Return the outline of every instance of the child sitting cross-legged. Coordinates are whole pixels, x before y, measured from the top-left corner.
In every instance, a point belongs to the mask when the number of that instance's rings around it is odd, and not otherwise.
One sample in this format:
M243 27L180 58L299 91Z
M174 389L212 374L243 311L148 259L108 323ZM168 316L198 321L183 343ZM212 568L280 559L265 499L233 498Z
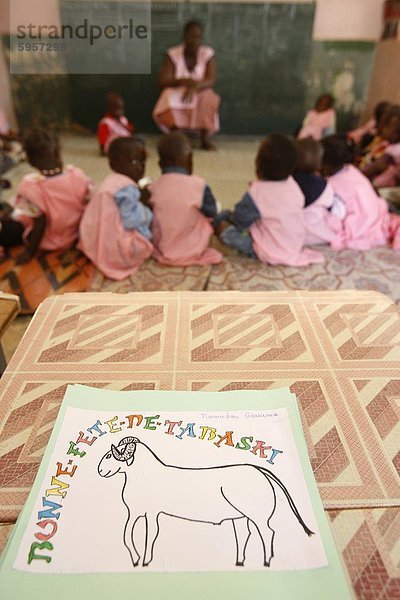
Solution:
M314 108L307 112L306 116L303 122L303 125L299 133L297 138L302 139L310 137L316 140L322 139L328 135L335 133L336 129L336 112L334 108L334 99L332 95L328 94L324 94L317 98Z
M154 256L161 264L178 266L216 264L222 261L222 254L208 245L213 232L212 220L217 216L217 209L216 202L205 180L198 176L192 174L192 150L188 139L182 134L178 132L173 132L162 137L158 145L159 163L163 174L150 186L151 196L150 201L154 215L152 228L153 234Z
M297 163L297 152L294 142L287 136L278 133L268 135L261 144L256 159L256 170L257 180L252 183L240 202L235 207L232 217L235 226L228 227L221 233L221 238L224 243L250 256L255 256L263 263L297 266L304 266L314 263L324 262L324 258L319 252L304 247L306 236L306 227L303 208L305 203L304 195L291 175Z
M323 149L321 143L311 138L297 140L296 144L298 155L296 167L293 177L303 193L305 198L304 214L306 230L305 244L309 245L333 242L342 228L342 222L346 213L344 204L336 194L327 180L319 174L323 155Z
M91 181L81 169L73 166L63 166L58 137L47 131L39 129L30 131L25 140L25 149L28 161L37 171L23 177L17 188L13 212L2 216L2 228L0 234L0 246L9 247L25 242L26 249L16 259L17 264L22 264L30 260L38 249L50 251L68 249L78 240L79 224L86 204L90 196L92 185Z
M373 157L368 164L362 168L363 173L371 180L376 189L388 187L396 187L400 185L400 105L394 105L387 110L382 118L380 126L380 132L384 145L380 156Z
M324 152L321 171L328 179L332 187L344 203L346 210L346 215L342 223L342 229L331 244L334 249L339 250L346 248L365 250L390 243L396 249L400 249L400 216L389 213L387 202L377 194L372 185L365 175L352 164L354 157L354 145L343 136L333 135L322 140Z
M98 125L97 134L100 149L100 153L103 155L107 154L110 145L113 140L120 137L131 137L134 133L134 125L129 121L125 115L125 104L123 99L117 92L109 92L106 97L106 113L100 121Z
M94 194L91 201L87 207L80 226L80 248L107 277L119 280L134 274L145 259L151 256L153 249L151 241L152 235L150 229L152 218L151 210L144 204L147 191L141 192L137 182L144 176L146 153L142 140L134 137L116 138L110 145L108 153L109 164L113 172L106 177Z

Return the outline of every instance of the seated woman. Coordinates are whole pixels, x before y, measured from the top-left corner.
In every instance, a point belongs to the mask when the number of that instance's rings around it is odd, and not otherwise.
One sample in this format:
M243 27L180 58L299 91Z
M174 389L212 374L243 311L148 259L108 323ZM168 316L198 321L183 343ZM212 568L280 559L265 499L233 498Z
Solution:
M185 25L183 43L168 50L163 62L159 78L162 92L153 111L153 118L162 131L167 132L174 129L191 130L200 131L202 149L209 150L215 149L209 140L209 136L219 130L219 119L218 110L220 98L212 89L216 80L216 64L212 48L202 45L203 32L202 25L196 21L190 21Z

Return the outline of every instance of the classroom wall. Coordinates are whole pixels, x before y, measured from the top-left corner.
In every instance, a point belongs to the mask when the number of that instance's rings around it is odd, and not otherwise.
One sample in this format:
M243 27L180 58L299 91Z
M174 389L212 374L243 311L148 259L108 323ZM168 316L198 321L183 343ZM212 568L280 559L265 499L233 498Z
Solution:
M16 112L22 128L31 124L56 125L63 128L76 124L94 130L103 110L104 96L109 89L117 89L125 95L128 112L142 132L156 132L150 113L158 94L156 78L165 48L179 42L182 26L188 18L198 17L206 23L206 40L216 49L219 68L218 92L222 95L221 120L223 133L261 134L278 129L292 134L317 95L326 91L334 92L339 98L339 126L344 129L356 123L366 99L375 50L375 41L380 31L376 18L371 30L371 14L379 15L382 0L319 0L315 3L302 0L275 0L265 3L251 1L233 2L220 0L207 2L177 2L159 1L153 4L153 52L151 76L10 76ZM353 11L357 8L357 22L351 41L335 41L346 29L350 3ZM58 15L62 0L39 0L50 21ZM337 2L345 2L348 10L337 10ZM227 40L231 31L236 31L237 38ZM330 6L336 3L336 11L332 12Z
M358 40L367 41L375 41L379 40L382 32L382 20L384 0L318 0L316 6L316 12L314 24L313 35L313 40L332 41L354 41Z
M14 131L17 127L17 122L14 109L14 104L12 96L11 87L8 70L8 65L5 54L3 45L0 38L0 78L1 100L1 109L3 110L10 125Z
M374 65L370 82L369 92L365 110L365 117L371 114L375 105L382 100L388 100L394 103L400 104L400 40L383 40L378 46Z

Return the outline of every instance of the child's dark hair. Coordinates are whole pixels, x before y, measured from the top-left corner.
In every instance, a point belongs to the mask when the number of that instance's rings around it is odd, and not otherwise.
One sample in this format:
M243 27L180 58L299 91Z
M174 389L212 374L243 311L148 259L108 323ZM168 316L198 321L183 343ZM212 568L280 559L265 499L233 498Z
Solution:
M204 29L203 25L199 20L193 19L189 21L184 25L184 27L183 34L186 35L189 30L193 27L198 27L202 32Z
M187 137L180 132L174 131L160 138L157 148L161 165L164 166L176 166L179 160L183 157L191 153L191 146Z
M329 167L332 172L337 172L346 164L353 162L355 157L355 144L345 136L337 135L330 135L323 139L321 142L324 152L322 160L324 167Z
M297 152L296 147L292 139L283 134L278 133L268 134L261 144L256 159L256 169L258 178L262 180L280 181L288 178L294 170L297 160Z
M400 105L391 105L383 114L381 118L381 125L386 125L393 119L397 119L399 122L398 128L400 132Z
M297 171L308 172L314 172L319 170L323 154L323 149L320 142L311 138L303 138L305 139L296 140L297 157L296 168Z
M110 163L117 163L126 158L127 151L134 147L140 146L138 147L144 148L145 146L143 139L137 136L132 136L130 137L122 137L114 139L111 143L109 147L107 155Z
M315 104L316 108L322 101L326 100L327 105L326 109L331 109L334 105L335 100L333 96L332 95L328 93L324 93L317 98Z
M106 95L106 106L113 103L116 99L117 100L123 99L122 95L118 92L114 90L110 90Z
M24 148L28 159L31 164L39 164L43 163L44 167L46 162L49 158L53 158L59 154L60 148L59 138L52 132L39 128L29 130L25 136L24 141Z

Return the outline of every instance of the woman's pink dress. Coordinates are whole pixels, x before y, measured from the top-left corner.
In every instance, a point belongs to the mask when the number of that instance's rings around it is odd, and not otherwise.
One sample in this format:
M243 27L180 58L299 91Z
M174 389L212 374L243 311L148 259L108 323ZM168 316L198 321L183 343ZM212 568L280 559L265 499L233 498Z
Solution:
M154 249L154 256L160 263L173 266L216 264L222 261L222 254L216 250L208 246L213 230L209 220L200 210L202 203L204 190L206 184L205 180L195 175L189 175L177 173L164 173L150 187L153 212L153 221L152 228Z
M174 128L190 130L206 130L211 133L219 131L219 119L218 110L221 98L210 88L198 91L193 96L192 100L188 103L183 102L182 97L185 91L185 87L167 87L162 91L153 111L153 118L162 131L167 132ZM167 53L175 68L175 78L179 79L188 78L198 81L204 79L208 63L214 55L213 49L207 46L200 46L197 56L197 62L193 71L188 70L184 56L184 44L169 49Z
M79 247L106 276L116 280L120 280L134 274L142 263L152 254L153 246L149 241L136 230L125 230L121 218L119 209L114 198L117 191L135 184L132 180L124 175L116 173L110 173L99 187L87 207L81 222Z

